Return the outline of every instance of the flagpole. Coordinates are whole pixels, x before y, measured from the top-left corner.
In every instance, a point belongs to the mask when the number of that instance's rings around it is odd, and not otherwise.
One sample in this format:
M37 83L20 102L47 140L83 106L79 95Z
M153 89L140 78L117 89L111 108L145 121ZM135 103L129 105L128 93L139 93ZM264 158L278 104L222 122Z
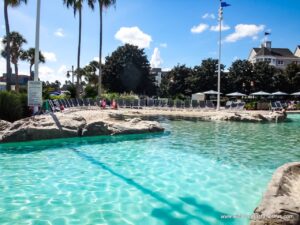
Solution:
M40 10L41 0L37 0L37 4L36 19L36 26L35 43L35 49L34 66L34 81L38 81L39 73L39 47L40 29ZM38 112L38 106L34 106L34 113Z
M221 28L223 13L222 4L222 0L220 0L219 17L219 51L218 68L218 87L217 104L217 111L221 110L220 109L220 95L221 79L221 37L222 39L221 32L222 29Z

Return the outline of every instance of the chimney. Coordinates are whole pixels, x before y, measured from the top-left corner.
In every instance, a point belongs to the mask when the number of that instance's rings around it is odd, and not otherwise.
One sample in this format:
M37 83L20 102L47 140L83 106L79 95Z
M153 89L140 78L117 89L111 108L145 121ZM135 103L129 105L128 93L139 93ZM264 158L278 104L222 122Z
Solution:
M270 51L271 49L271 41L265 41L264 46L265 47L269 49Z

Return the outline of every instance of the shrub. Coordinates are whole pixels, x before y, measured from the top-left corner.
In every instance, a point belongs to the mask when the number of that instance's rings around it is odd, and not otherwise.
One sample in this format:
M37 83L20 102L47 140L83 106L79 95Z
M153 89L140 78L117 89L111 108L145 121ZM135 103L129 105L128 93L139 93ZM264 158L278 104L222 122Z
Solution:
M250 102L246 104L245 107L246 110L256 110L256 107L257 103L255 102Z
M95 87L88 85L87 87L86 85L85 92L85 96L83 97L88 98L96 98L98 94L96 85Z
M0 93L0 119L8 121L13 122L20 119L24 117L23 115L24 109L24 105L23 107L22 101L24 101L24 97L21 97L22 95L11 92L3 91L1 92Z

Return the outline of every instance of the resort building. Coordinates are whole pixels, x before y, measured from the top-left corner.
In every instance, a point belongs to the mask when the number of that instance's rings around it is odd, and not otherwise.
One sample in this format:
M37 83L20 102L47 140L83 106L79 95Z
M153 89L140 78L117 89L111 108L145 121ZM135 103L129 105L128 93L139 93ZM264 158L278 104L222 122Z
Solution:
M34 78L27 75L18 75L18 80L20 88L21 87L26 87L29 80L33 80L31 79ZM11 84L13 90L16 84L16 75L14 74L12 74L11 79ZM1 78L0 76L0 82L5 83L6 85L7 76L5 72Z
M295 56L300 57L300 46L299 44L296 48L295 52L294 53Z
M254 63L264 61L269 62L269 64L277 68L284 69L285 69L287 65L291 63L295 63L300 64L300 52L299 45L297 48L294 54L287 48L272 48L272 44L271 41L265 41L260 48L253 48L250 53L248 60L252 63Z
M157 86L160 86L162 78L165 74L167 72L162 71L162 69L160 68L151 68L150 73L151 75L155 77L155 81Z

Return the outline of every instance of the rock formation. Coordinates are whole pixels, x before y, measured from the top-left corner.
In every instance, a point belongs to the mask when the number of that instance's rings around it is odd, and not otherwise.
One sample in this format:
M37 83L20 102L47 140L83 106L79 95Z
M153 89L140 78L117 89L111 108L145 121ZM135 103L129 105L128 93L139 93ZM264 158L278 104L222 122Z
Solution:
M75 137L80 136L112 135L119 134L134 134L154 132L160 132L164 130L159 123L152 121L143 121L139 119L133 119L129 120L112 118L106 113L100 113L97 111L80 111L82 112L66 113L59 113L36 116L19 120L11 124L5 124L6 128L2 130L2 135L0 132L0 142L12 142L25 141L49 139ZM1 122L1 127L5 126Z
M300 225L300 161L295 163L289 163L282 166L278 168L274 174L266 192L259 206L255 209L250 225Z

